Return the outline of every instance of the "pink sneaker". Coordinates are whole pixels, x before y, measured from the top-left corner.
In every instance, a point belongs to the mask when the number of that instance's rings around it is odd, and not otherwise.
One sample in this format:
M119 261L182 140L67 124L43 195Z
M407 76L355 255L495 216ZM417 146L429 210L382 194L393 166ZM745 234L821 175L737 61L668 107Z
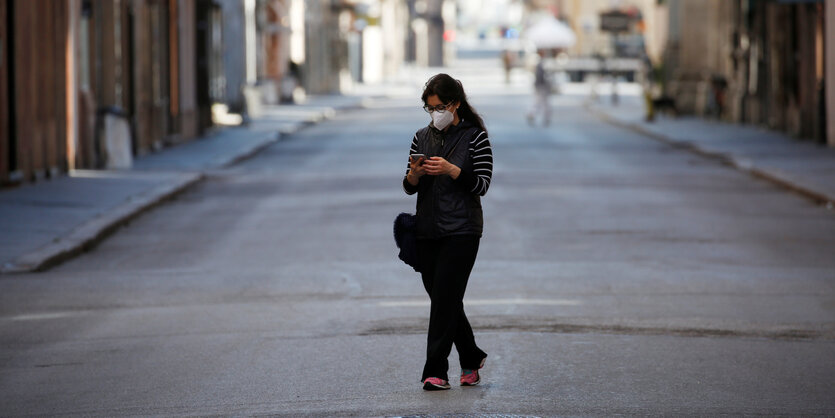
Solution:
M474 386L480 383L480 379L479 375L478 370L463 369L460 381L461 386Z
M460 384L463 386L474 386L480 384L480 375L479 377L478 369L474 370L468 369L462 369L462 372L460 380ZM484 367L486 360L486 358L481 361L479 369Z
M424 380L424 384L423 389L428 391L447 390L451 388L448 381L438 378L431 377Z

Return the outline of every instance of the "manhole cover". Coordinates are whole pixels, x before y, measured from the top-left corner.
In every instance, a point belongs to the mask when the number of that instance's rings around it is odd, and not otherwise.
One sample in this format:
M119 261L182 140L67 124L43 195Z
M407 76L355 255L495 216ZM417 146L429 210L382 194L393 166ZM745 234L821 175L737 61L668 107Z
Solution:
M411 415L407 415L391 417L389 418L539 418L539 417L523 415L505 414L474 414L429 414Z

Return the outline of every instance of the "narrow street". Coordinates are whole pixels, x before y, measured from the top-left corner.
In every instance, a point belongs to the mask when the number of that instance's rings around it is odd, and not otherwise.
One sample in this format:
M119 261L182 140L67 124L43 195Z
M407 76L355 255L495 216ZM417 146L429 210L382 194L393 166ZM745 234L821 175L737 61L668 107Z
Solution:
M414 211L414 197L404 194L400 186L412 133L429 121L417 97L378 99L364 109L346 112L291 136L237 166L212 172L207 180L123 228L88 253L45 273L0 277L0 415L327 415L388 416L479 412L542 416L638 414L668 415L769 414L835 414L835 256L835 215L809 200L715 162L604 123L583 108L584 97L570 94L553 98L555 117L550 127L528 126L524 116L532 100L521 92L483 86L463 80L471 101L487 122L495 160L493 183L484 200L485 232L465 301L479 344L489 355L480 387L459 388L457 355L450 356L452 391L425 393L419 384L430 307L418 275L397 259L391 222L399 212Z

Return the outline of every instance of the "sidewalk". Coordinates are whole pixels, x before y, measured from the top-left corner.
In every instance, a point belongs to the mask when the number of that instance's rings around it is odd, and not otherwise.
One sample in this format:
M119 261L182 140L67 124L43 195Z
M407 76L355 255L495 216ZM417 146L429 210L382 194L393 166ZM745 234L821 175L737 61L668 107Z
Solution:
M24 185L18 188L0 189L0 274L21 273L45 270L92 247L126 222L174 195L199 182L207 171L228 166L250 157L287 135L332 116L337 112L362 107L366 99L358 96L312 96L303 104L264 107L263 115L251 121L248 126L219 129L201 138L136 159L131 170L77 170L58 178Z
M801 194L831 209L835 204L835 149L793 138L783 133L749 125L735 124L693 117L675 117L657 114L654 122L646 122L643 103L639 97L621 97L620 105L612 106L607 97L602 97L600 102L587 104L587 108L606 121L663 142L688 149L698 154L717 159L736 168Z

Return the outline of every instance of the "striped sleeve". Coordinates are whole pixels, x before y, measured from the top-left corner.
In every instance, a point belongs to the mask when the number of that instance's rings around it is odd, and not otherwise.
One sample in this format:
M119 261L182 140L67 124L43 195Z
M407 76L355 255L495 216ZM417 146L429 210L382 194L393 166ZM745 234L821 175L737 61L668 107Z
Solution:
M411 167L409 162L409 158L407 156L407 165L406 172L402 181L404 190L407 194L411 195L417 192L417 187L410 184L406 178L409 172ZM417 139L416 134L413 138L410 148L409 155L417 153Z
M473 163L473 170L471 178L466 179L467 184L471 186L471 192L483 197L489 188L491 182L493 170L493 160L491 144L488 138L486 131L482 131L470 141L469 150Z
M416 134L413 138L410 148L409 153L409 155L418 153L417 152L417 139ZM407 164L406 175L408 175L411 166L410 165L408 157L407 160Z

